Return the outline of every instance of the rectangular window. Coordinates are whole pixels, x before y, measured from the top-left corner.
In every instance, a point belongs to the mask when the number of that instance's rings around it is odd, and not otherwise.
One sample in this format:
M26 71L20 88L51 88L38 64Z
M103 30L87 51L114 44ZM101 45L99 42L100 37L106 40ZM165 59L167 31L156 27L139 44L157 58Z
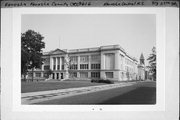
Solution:
M78 56L71 56L70 59L72 63L77 63L78 59Z
M107 53L109 54L105 54L105 69L112 69L110 70L114 69L114 65L115 57L114 53Z
M113 72L106 72L105 75L106 73L106 78L113 78Z
M41 77L41 73L37 72L39 73L35 73L36 77Z
M74 64L70 66L70 70L71 69L77 70L77 66L78 68L77 64Z
M56 65L56 58L53 58L53 65Z
M100 78L100 72L91 72L91 77L94 78Z
M49 70L50 68L50 66L49 65L45 65L44 68L44 70Z
M100 62L100 55L91 55L91 62Z
M77 72L74 72L73 75L73 77L77 77Z
M89 56L80 56L80 62L83 63L85 62L89 62Z
M80 64L80 69L88 69L88 64Z
M62 67L62 70L64 70L64 65L60 66Z
M54 71L56 66L54 65L53 65L53 69Z
M60 70L60 65L59 66L58 64L57 69Z
M60 70L60 57L58 57L57 60L57 70Z
M88 78L88 72L80 72L80 77L83 78Z
M100 69L100 64L91 64L91 69Z
M72 72L71 74L70 72L70 77L75 78L73 77L77 77L77 72Z

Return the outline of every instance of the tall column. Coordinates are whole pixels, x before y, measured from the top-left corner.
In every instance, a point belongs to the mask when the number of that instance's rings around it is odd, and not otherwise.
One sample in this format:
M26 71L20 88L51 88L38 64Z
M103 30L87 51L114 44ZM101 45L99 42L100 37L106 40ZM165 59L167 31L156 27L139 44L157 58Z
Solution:
M55 58L55 62L56 62L55 66L55 70L57 70L57 68L58 60L56 56Z
M41 69L43 72L44 70L44 64L42 64Z
M60 57L59 60L60 64L59 62L60 70L62 70L62 57Z
M91 55L89 55L88 67L90 71L91 68Z
M50 57L50 69L53 70L53 57Z
M78 70L80 70L80 56L78 56L78 61L77 62L78 66Z

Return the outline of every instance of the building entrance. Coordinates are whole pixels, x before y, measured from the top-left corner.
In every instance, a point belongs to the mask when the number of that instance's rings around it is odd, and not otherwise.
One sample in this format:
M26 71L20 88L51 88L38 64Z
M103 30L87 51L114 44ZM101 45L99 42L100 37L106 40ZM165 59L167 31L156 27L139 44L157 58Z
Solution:
M61 79L63 79L63 73L61 73Z
M59 79L59 73L56 73L56 78Z

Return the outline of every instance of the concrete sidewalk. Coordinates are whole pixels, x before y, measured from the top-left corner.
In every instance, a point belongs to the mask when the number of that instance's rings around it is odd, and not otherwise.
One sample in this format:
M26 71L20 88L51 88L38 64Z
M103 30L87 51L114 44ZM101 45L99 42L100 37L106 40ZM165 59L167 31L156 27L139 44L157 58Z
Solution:
M94 86L85 87L75 88L62 89L56 90L44 91L36 92L24 93L20 94L23 96L21 96L22 104L31 104L45 101L49 100L65 98L66 97L78 95L83 94L95 92L105 90L121 87L130 86L136 84L136 82L131 82L127 83L120 83L104 85Z

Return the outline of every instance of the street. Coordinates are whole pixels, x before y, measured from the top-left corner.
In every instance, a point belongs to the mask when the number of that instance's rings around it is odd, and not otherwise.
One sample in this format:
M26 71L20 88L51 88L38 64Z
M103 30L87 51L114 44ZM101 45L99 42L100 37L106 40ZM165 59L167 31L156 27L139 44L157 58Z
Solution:
M59 105L64 104L62 105L77 104L117 104L155 104L156 102L156 82L152 82L148 81L150 82L138 82L138 83L131 86L122 87L106 90L90 93L73 96L68 97L59 99L57 99L46 101L41 102L35 104L44 104L55 105Z

